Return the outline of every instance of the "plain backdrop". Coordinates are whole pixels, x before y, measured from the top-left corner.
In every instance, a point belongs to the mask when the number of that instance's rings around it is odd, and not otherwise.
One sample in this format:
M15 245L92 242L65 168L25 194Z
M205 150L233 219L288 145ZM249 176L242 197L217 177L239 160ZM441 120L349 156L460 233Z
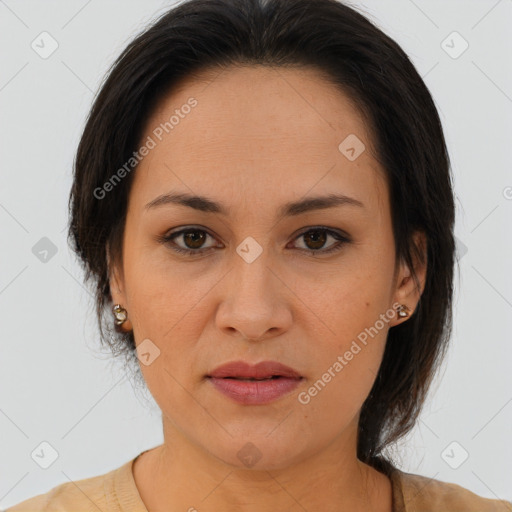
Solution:
M161 417L155 403L136 394L119 365L100 349L91 296L66 241L67 205L74 154L88 110L105 72L127 43L153 19L171 6L172 2L123 0L55 1L0 0L0 162L1 170L0 207L1 245L0 283L1 341L0 375L0 508L5 508L65 482L102 474L120 466L143 450L162 443ZM352 2L404 48L425 80L438 106L452 158L457 207L456 232L461 275L456 278L454 330L450 351L414 431L397 448L401 469L460 485L488 498L512 499L512 401L511 370L512 293L511 262L512 179L510 151L512 132L512 81L510 59L512 52L512 0L368 0ZM46 470L32 456L47 446L47 442L59 456ZM55 41L58 46L50 56L41 57L42 45L50 52Z

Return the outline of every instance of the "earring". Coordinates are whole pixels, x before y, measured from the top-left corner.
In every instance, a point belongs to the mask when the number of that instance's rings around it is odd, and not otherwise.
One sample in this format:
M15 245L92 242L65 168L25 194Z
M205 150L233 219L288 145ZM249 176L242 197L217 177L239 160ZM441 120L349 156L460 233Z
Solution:
M112 310L115 317L115 321L116 325L120 325L124 323L126 321L127 317L127 310L123 308L120 304L117 304L113 306Z
M397 309L397 313L400 318L409 316L409 314L410 308L409 308L405 305L400 304Z

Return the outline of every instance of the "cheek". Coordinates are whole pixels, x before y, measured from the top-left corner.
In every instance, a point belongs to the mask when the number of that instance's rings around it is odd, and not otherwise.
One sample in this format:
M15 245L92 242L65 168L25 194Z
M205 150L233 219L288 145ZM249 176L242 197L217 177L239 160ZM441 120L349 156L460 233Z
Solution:
M319 313L315 321L320 328L309 333L309 338L315 341L314 346L306 349L312 369L307 388L300 402L309 411L308 415L317 415L339 426L357 414L370 391L378 372L382 359L389 329L394 313L389 304L389 299L392 274L387 272L385 263L380 266L368 260L365 264L357 263L358 272L353 272L348 268L332 276L327 287L320 293L320 287L315 295L317 299L313 309Z
M373 325L388 308L392 289L392 261L386 262L383 257L380 263L361 252L360 258L354 258L354 261L346 261L336 269L324 274L318 274L297 280L293 289L295 293L307 307L299 318L307 318L311 319L309 327L305 324L304 328L312 328L315 323L321 336L329 338L324 344L332 346L337 350L342 350L346 343L358 336L358 334Z
M322 418L321 424L330 424L336 430L350 422L359 412L373 385L381 362L385 346L388 328L386 327L375 333L372 329L362 330L359 337L348 337L329 347L324 347L323 355L319 361L317 358L316 370L308 381L308 387L304 389L298 399L303 408L305 414L311 417Z
M164 260L162 256L166 252L159 249L132 246L126 256L125 263L125 275L127 302L130 308L135 334L144 337L154 337L164 342L177 329L190 322L190 315L194 316L195 310L208 290L213 284L207 276L203 277L194 274L178 265L173 265L169 258Z

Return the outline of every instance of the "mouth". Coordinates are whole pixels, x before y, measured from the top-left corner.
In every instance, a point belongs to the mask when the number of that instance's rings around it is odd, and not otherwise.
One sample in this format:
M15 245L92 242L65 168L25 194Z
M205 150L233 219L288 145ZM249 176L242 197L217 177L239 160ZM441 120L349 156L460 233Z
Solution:
M231 377L222 377L223 379L227 379L243 381L251 382L264 381L279 379L284 378L288 378L290 377L285 377L281 375L272 375L274 376L263 378L251 378Z
M252 365L243 361L236 361L218 367L206 377L218 391L233 401L243 405L259 406L268 404L288 395L295 389L304 378L296 370L275 361L267 361Z
M290 379L299 380L303 378L297 371L292 368L275 361L265 361L252 365L244 361L235 361L220 366L207 375L208 378L223 379L228 379L251 382L258 381L265 381L281 379Z

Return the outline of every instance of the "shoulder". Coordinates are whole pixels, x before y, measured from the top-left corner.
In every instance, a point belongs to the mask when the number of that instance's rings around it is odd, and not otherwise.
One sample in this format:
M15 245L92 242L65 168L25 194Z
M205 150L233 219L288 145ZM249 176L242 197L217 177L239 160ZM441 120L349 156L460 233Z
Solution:
M420 512L438 511L461 512L512 512L512 503L504 500L483 498L456 484L444 482L423 476L395 470L392 479L396 491L401 493L401 496L397 497L397 501L402 501L397 510L407 512L411 511Z
M117 507L112 507L111 499L114 483L114 477L124 466L104 474L79 480L65 482L53 488L46 493L32 497L5 510L5 512L97 512L100 510L107 512L113 510L118 511Z

